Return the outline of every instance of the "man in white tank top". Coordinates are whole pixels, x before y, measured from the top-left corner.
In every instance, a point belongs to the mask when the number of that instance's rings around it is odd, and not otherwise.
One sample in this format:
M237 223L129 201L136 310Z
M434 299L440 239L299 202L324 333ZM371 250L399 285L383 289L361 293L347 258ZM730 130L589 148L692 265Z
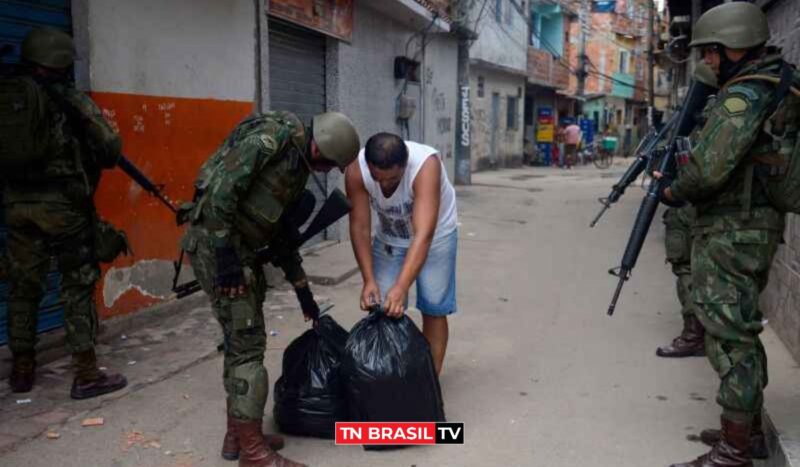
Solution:
M404 313L408 292L413 282L417 284L417 307L422 313L424 334L429 342L437 372L441 371L448 339L447 315L456 312L455 279L457 240L457 217L455 191L448 179L437 149L402 139L395 134L379 133L370 138L358 157L346 170L346 189L353 206L350 216L351 241L364 283L360 303L363 310L380 303L388 316L401 317Z

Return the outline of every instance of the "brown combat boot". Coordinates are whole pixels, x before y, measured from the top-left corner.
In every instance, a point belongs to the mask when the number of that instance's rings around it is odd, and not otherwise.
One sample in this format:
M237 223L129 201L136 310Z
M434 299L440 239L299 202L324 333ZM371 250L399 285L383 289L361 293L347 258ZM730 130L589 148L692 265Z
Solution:
M108 374L98 369L96 355L93 348L87 351L73 354L73 363L76 375L73 382L70 395L72 399L80 400L95 397L117 391L127 386L127 380L122 374Z
M298 463L285 458L268 447L265 441L261 428L262 424L262 420L244 420L231 418L231 422L234 426L239 435L239 447L240 451L239 464L240 467L308 467L303 464Z
M754 467L749 455L750 449L751 423L731 420L722 415L721 420L721 432L720 441L712 447L711 451L691 462L687 463L674 464L670 467Z
M750 454L753 459L765 459L769 458L769 450L767 445L766 438L762 425L762 416L760 413L754 416L750 438ZM719 442L721 437L721 431L717 429L705 429L700 434L700 438L703 443L709 446L713 446Z
M659 347L656 352L656 356L668 358L680 358L696 356L705 356L704 341L705 330L700 321L693 315L683 315L684 326L681 334L671 342L671 344Z
M226 460L233 461L239 459L239 437L238 428L232 416L228 415L227 422L227 430L225 435L221 452L222 457ZM284 447L284 437L274 434L264 434L263 436L266 444L271 450L278 451Z
M25 353L13 354L12 370L9 378L9 382L12 392L17 393L26 393L31 391L33 387L35 379L35 370L36 364L34 352Z

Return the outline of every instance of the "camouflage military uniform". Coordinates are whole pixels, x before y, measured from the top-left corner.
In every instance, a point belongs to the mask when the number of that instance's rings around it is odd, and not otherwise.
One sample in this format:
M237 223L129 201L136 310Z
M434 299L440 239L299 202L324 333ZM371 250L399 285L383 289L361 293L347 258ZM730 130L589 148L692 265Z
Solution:
M692 297L697 307L697 314L706 330L706 350L709 360L721 378L717 401L731 417L759 412L763 402L763 389L767 383L766 354L758 336L763 329L763 316L758 306L759 295L766 285L771 264L784 227L784 216L769 205L763 187L751 178L752 157L773 152L772 139L763 131L766 114L776 89L766 82L744 81L723 89L708 110L708 120L700 134L688 164L682 168L680 178L671 186L674 197L692 202L697 209L692 257ZM780 55L769 55L742 70L738 75L759 74L777 75Z
M670 208L666 210L663 219L665 227L665 245L667 261L671 264L673 273L676 277L676 287L682 315L694 315L693 303L690 298L691 286L691 251L692 241L691 230L695 217L694 207L688 206L681 208Z
M52 143L51 154L43 166L4 175L6 185L3 196L6 221L9 231L7 250L10 273L10 292L8 306L10 348L14 354L33 354L36 338L37 312L46 288L46 276L51 267L51 255L59 258L59 269L62 275L61 292L63 301L67 343L73 354L93 350L97 329L97 317L94 300L95 285L100 276L99 266L93 255L95 246L93 238L96 221L93 198L102 169L114 167L121 153L121 141L89 97L69 86L52 84L52 91L76 108L85 122L79 130L57 104L48 98L48 113L53 119L50 126Z
M228 414L238 419L258 420L262 418L268 392L268 375L262 363L267 342L262 308L265 297L266 283L262 268L254 263L254 249L281 241L281 217L289 206L302 194L310 173L301 153L307 143L306 130L294 114L280 112L272 112L243 121L203 166L195 186L198 191L196 202L186 208L191 224L182 241L182 247L187 251L196 276L204 291L211 297L213 310L223 330L225 355L223 379L228 398ZM215 286L216 264L215 248L233 246L244 268L247 285L246 293L233 299L222 295ZM297 251L288 251L279 262L289 280L295 284L306 281Z

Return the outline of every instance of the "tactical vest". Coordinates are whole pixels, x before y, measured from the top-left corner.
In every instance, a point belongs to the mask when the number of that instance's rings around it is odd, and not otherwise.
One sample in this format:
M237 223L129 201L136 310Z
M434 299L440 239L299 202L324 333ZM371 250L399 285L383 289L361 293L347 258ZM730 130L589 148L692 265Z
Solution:
M274 112L244 121L226 141L223 146L212 158L215 162L211 166L221 163L224 156L239 140L268 132L273 136L278 144L276 151L264 160L253 180L246 195L240 200L234 225L241 235L244 242L251 248L260 248L266 246L280 229L280 219L286 207L298 199L305 188L310 172L302 158L302 151L306 142L305 128L298 118L292 114L283 112ZM211 180L205 177L213 177L216 171L204 166L204 173L198 181L198 187L210 185ZM201 199L198 203L200 210L205 201Z
M724 188L711 199L698 204L698 227L708 224L708 228L714 230L718 216L727 217L731 222L734 218L742 228L768 229L782 228L781 216L775 211L765 184L759 182L759 178L753 175L762 155L775 153L774 139L765 131L768 126L770 112L767 112L762 124L761 130L747 151L742 163L732 173ZM752 94L754 99L757 93L774 92L768 89L769 84L765 82L757 87L735 88L736 85L760 80L751 79L753 75L767 75L775 77L779 74L781 59L779 55L773 54L767 56L747 67L734 78L726 83L720 90L716 98L717 102L724 102L728 97L730 92Z
M759 81L774 84L777 89L764 126L762 135L759 139L760 144L755 145L747 169L747 177L754 180L762 186L768 197L771 205L780 212L800 214L800 72L786 63L779 71L780 77L767 74L752 74L741 76L733 80L730 84L746 81Z
M90 199L99 178L99 170L92 170L84 159L84 151L89 151L82 136L74 123L70 122L63 110L44 91L41 95L47 117L47 128L43 130L47 135L43 137L47 142L47 153L27 165L23 165L14 170L5 170L1 177L8 182L3 201L9 203L20 201L43 201L64 199L81 202ZM51 85L49 92L63 94L69 90L62 85Z

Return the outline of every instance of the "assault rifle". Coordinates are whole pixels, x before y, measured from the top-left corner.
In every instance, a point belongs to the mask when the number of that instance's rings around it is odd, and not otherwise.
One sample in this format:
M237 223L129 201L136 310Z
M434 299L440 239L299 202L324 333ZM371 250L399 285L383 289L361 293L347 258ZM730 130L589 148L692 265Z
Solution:
M177 214L178 210L170 199L162 191L164 185L156 185L127 158L123 155L120 155L117 166L136 183L143 189L158 199L158 200L175 214Z
M695 117L698 111L702 109L708 97L717 90L713 87L696 80L691 85L680 111L668 144L666 153L659 163L658 171L662 174L661 178L653 179L642 202L635 221L619 267L609 270L609 273L620 278L607 312L609 316L613 315L623 286L630 276L632 271L636 264L658 206L662 201L662 193L672 183L677 171L676 156L680 153L685 156L689 149L685 138L690 134L697 122Z
M256 251L256 263L262 265L275 261L279 254L288 250L295 250L312 238L323 231L350 212L351 204L345 195L339 189L335 189L325 201L321 209L311 221L306 229L302 233L298 231L290 232L300 227L295 225L289 226L290 231L285 242L277 246L266 246ZM178 299L184 298L201 290L200 284L196 280L173 287L174 297Z
M609 208L621 198L625 191L639 176L643 172L650 166L653 161L657 146L663 139L673 128L679 114L676 112L665 125L658 129L654 127L645 137L639 145L635 153L636 158L612 189L608 196L597 200L603 205L600 211L590 224L590 228L594 227Z

